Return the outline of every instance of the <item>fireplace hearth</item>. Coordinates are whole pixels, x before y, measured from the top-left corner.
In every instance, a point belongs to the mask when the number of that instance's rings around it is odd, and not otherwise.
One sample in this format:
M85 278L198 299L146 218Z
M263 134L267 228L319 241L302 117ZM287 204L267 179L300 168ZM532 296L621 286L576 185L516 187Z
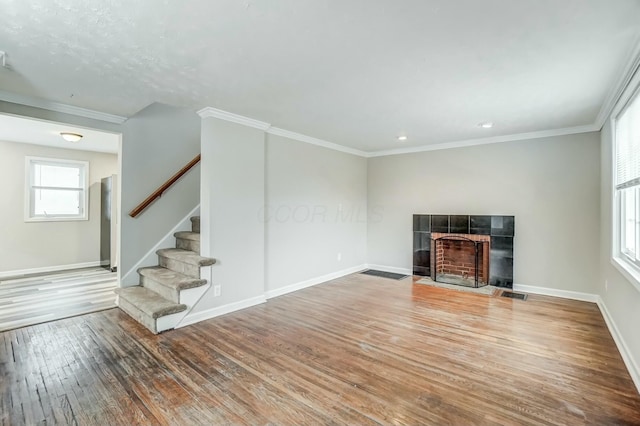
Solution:
M490 285L513 288L513 244L515 221L513 216L459 215L421 215L413 216L414 249L413 270L414 275L427 276L435 281L472 287L479 287Z

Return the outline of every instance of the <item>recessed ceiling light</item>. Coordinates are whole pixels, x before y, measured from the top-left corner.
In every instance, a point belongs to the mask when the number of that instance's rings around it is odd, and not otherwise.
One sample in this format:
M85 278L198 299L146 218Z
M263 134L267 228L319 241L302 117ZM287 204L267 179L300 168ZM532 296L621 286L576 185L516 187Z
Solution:
M80 141L83 137L83 135L75 133L67 132L61 132L60 135L62 138L69 142L76 142Z
M488 129L493 127L493 123L491 122L482 122L478 124L478 126L483 128Z
M405 141L409 138L407 136L403 135L400 136L399 135L397 139L400 141Z

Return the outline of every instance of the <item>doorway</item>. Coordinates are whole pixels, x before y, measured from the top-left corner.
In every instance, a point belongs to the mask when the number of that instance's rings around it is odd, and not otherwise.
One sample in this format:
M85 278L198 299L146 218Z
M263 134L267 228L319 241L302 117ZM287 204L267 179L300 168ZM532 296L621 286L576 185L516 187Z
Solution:
M7 114L0 114L0 176L6 184L0 190L0 220L5 231L0 243L0 330L18 327L104 309L115 306L114 290L118 283L120 203L121 135L101 130ZM110 182L108 205L103 202L103 181L106 177ZM103 208L108 208L108 218L104 217ZM108 233L101 232L108 225ZM66 139L65 134L74 136Z

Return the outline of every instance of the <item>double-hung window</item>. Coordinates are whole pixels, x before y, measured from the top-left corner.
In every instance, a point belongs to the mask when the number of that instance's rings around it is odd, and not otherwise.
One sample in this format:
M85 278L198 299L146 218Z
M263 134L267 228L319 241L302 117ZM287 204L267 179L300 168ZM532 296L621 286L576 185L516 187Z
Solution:
M26 176L25 221L55 221L88 220L88 162L34 157L26 157Z
M640 273L640 96L637 92L615 118L614 159L614 212L615 234L613 251L614 259L634 277L637 284Z

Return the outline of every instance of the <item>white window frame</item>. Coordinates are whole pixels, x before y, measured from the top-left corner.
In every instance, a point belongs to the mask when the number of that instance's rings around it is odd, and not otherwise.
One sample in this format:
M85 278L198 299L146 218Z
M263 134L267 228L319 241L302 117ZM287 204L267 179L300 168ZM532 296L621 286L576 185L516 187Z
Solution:
M89 161L83 161L52 158L25 156L25 189L24 218L25 222L41 222L64 221L84 221L89 220ZM38 188L58 189L79 191L80 197L80 214L76 215L62 215L58 214L46 215L38 215L34 214L34 189ZM83 187L74 188L39 187L33 183L34 171L33 165L38 164L58 165L68 167L75 167L80 170Z
M637 73L627 87L627 89L620 98L611 116L611 136L612 140L611 151L611 175L612 201L611 205L612 221L611 262L616 269L640 292L640 262L630 258L629 254L624 252L621 246L622 242L621 233L624 232L624 225L621 220L621 212L624 207L622 201L621 192L623 189L616 189L616 167L617 131L616 127L618 118L632 102L640 102L640 73ZM640 216L640 190L636 194L636 221ZM636 234L636 251L640 250L640 227L637 227Z

